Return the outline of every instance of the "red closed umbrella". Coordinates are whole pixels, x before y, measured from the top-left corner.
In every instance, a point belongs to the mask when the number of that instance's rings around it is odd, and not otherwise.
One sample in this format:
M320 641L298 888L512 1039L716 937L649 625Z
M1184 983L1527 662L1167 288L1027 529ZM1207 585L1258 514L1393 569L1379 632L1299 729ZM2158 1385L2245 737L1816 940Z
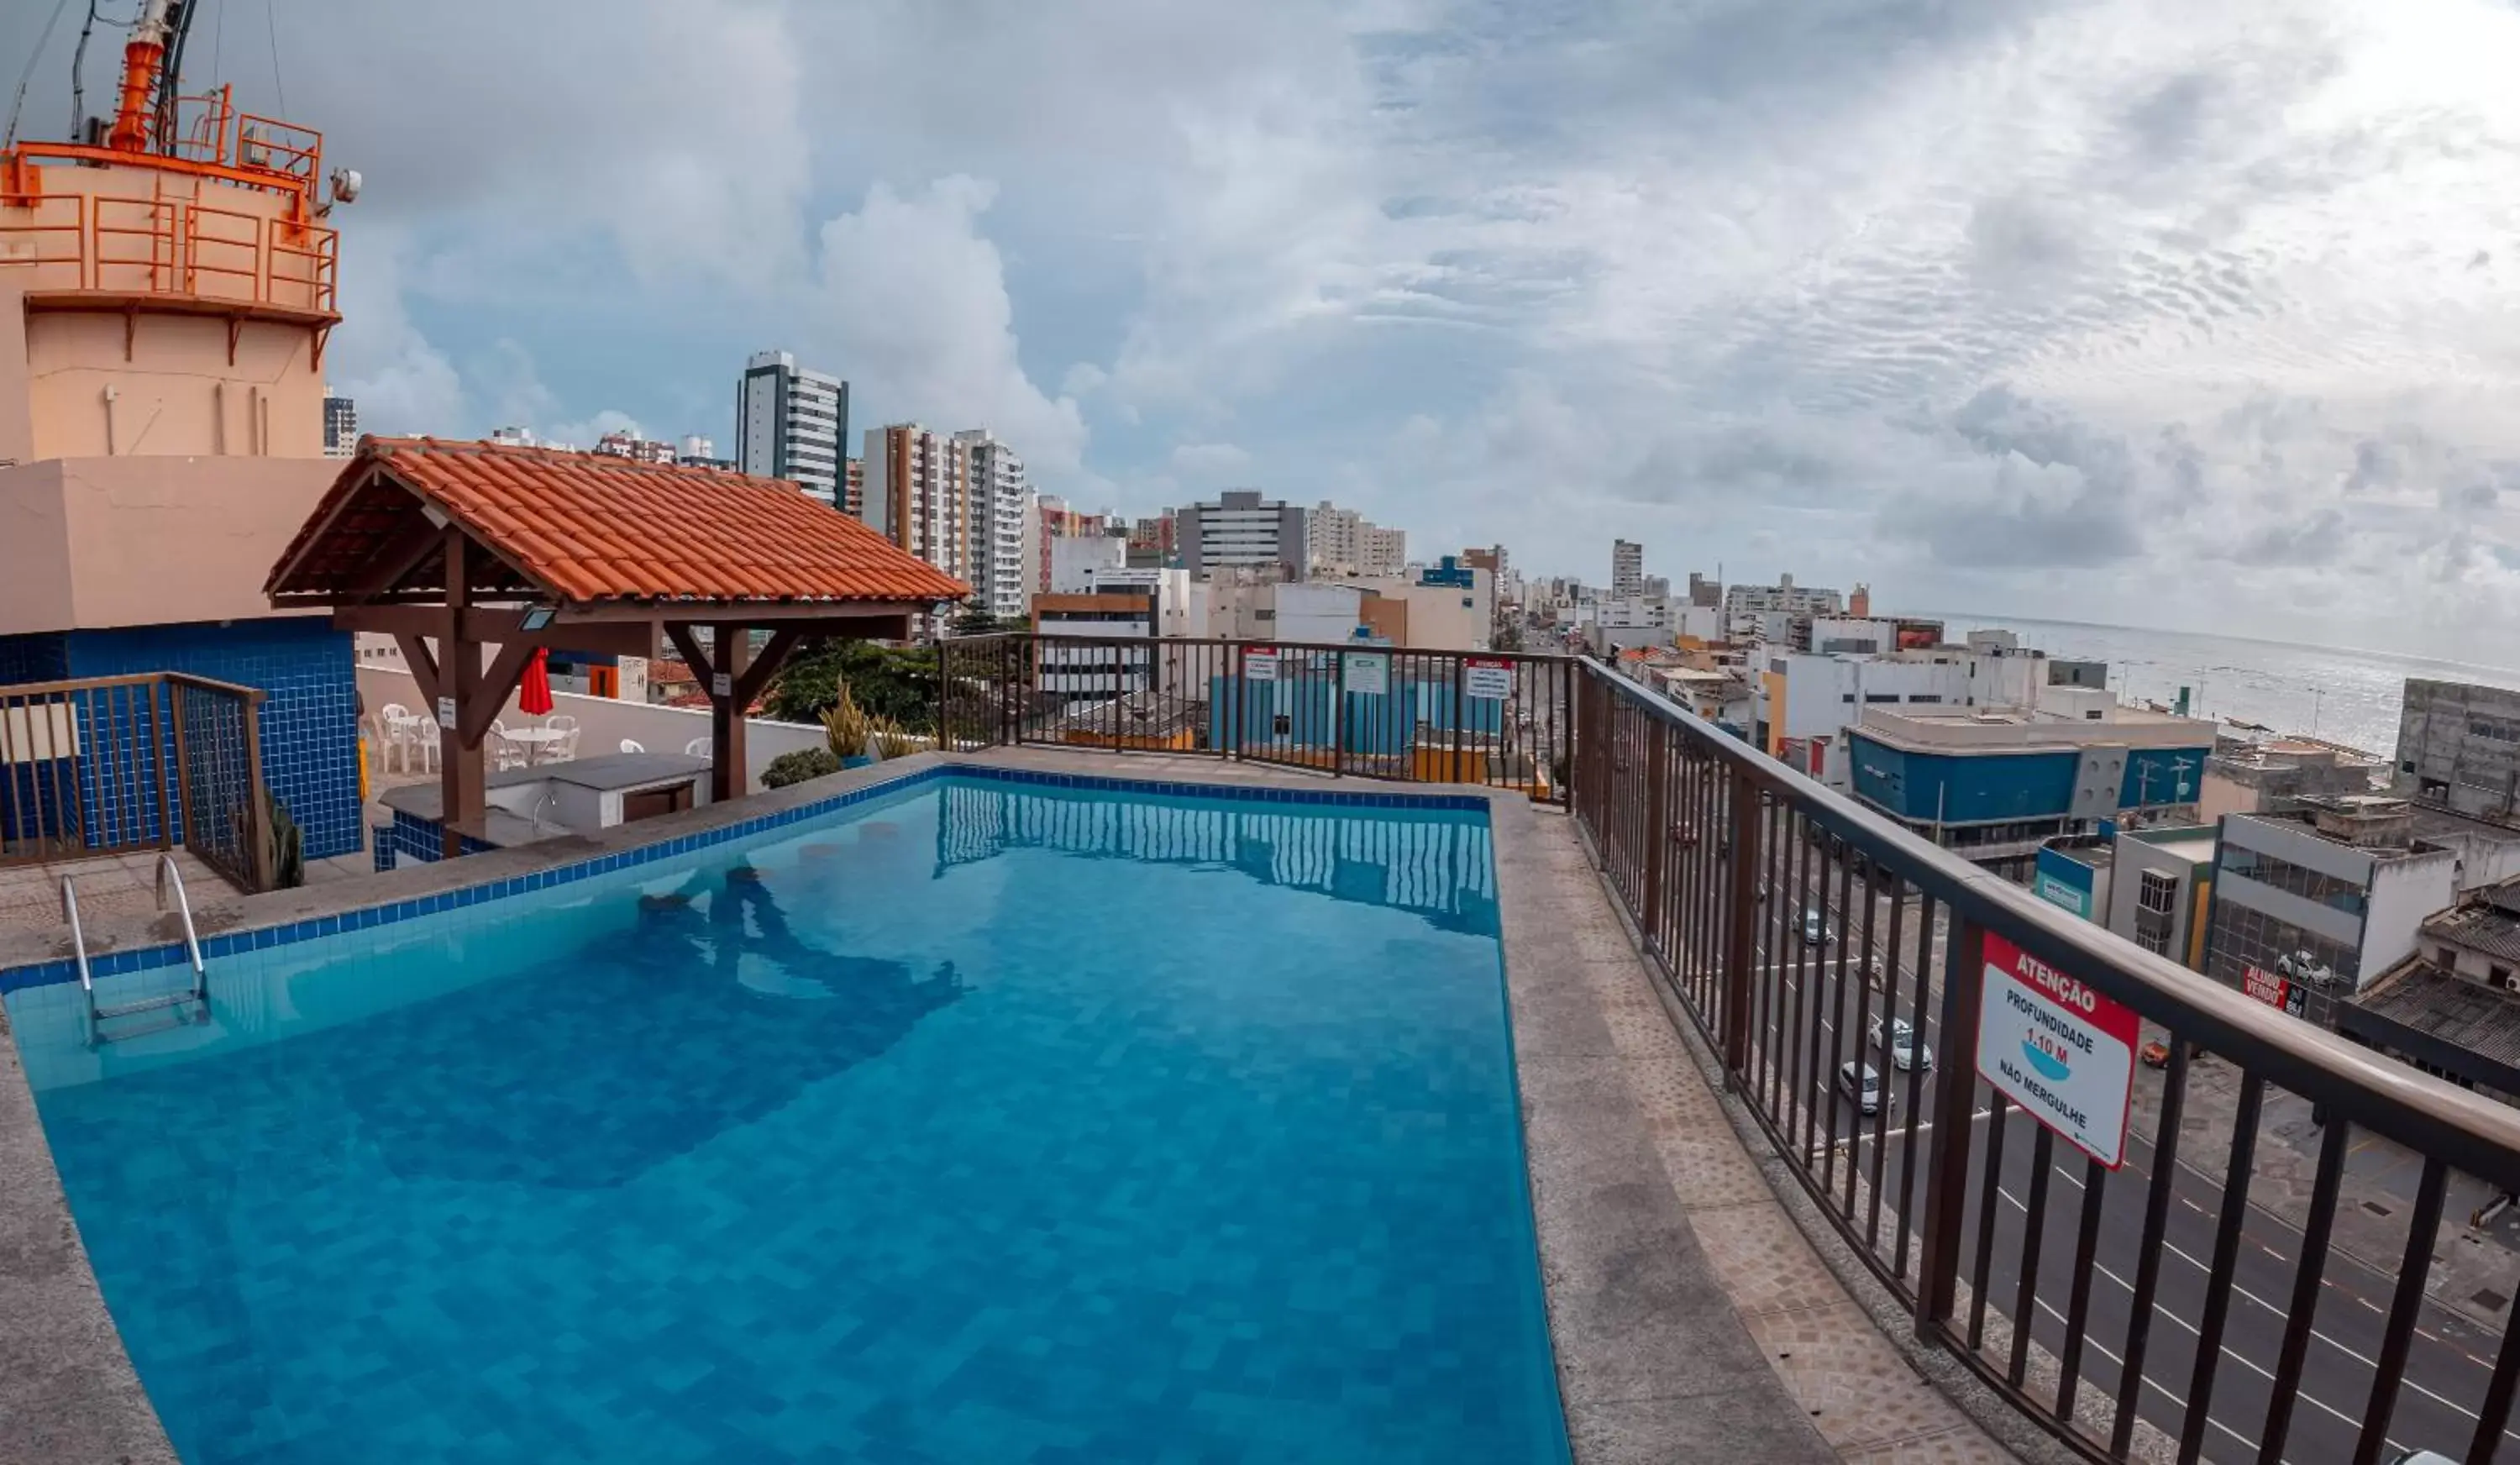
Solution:
M537 647L522 675L519 696L519 709L525 715L533 717L549 716L554 706L549 677L547 649Z

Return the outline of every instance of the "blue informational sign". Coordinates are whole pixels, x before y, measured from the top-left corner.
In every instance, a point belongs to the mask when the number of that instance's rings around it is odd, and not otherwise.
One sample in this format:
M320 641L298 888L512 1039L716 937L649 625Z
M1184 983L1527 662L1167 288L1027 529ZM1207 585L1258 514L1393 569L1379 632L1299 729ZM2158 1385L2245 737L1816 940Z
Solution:
M2085 919L2092 918L2092 869L2050 849L2042 849L2038 856L2032 890L2041 898Z

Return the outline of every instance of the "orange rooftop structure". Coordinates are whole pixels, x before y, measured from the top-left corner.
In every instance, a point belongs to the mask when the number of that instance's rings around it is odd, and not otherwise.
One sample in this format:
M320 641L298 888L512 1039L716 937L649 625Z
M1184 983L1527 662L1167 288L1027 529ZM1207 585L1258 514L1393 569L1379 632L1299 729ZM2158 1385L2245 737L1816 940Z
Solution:
M484 734L537 647L650 655L660 625L698 677L711 708L712 797L722 801L744 791L744 712L793 647L809 637L907 638L914 617L965 597L968 588L783 481L550 450L468 442L366 438L270 573L264 588L275 609L326 608L337 630L393 635L439 723L447 855L458 854L463 836L481 837ZM749 652L753 629L770 633L757 657ZM712 627L705 646L692 628Z

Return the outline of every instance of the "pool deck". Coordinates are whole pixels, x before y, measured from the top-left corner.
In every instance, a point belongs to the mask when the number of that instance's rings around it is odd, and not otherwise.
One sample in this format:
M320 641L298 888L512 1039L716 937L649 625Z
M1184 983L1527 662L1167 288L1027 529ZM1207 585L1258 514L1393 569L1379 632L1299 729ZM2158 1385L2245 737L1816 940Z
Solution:
M1565 817L1500 792L1492 796L1508 983L1542 1270L1569 1434L1580 1465L1657 1461L1860 1462L2014 1460L1894 1343L1878 1298L1860 1299L1813 1247L1789 1207L1791 1181L1754 1156L1635 948ZM175 1459L103 1305L57 1178L17 1053L0 1013L0 1461L156 1464ZM803 805L933 765L931 754L604 831L298 890L203 902L196 915L203 934L297 921L548 868ZM1401 794L1482 790L1385 784L1199 758L1025 749L940 760L1108 777ZM135 915L99 921L92 952L162 944L175 934L163 919ZM62 956L68 938L59 930L0 934L0 969Z

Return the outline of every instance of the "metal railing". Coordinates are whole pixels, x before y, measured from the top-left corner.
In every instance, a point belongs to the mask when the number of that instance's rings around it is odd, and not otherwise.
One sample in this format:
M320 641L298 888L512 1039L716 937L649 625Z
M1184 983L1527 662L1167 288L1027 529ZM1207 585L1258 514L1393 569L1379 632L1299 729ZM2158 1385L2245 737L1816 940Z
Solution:
M1522 789L1536 801L1562 804L1566 795L1576 663L1561 655L1427 650L1362 644L1295 644L1261 641L1007 634L938 642L938 727L944 747L1042 744L1115 752L1156 751L1278 764L1350 777Z
M30 291L86 290L148 294L330 314L338 303L338 238L336 229L178 199L49 194L0 205L0 266L19 265L28 272L22 283Z
M244 891L269 890L273 880L260 739L260 689L180 674L151 674L0 686L0 865L45 863L185 846Z
M1658 970L1788 1168L1863 1262L1912 1310L1920 1335L1951 1350L2006 1398L2087 1458L2378 1462L2418 1447L2472 1462L2520 1458L2506 1428L2520 1369L2520 1328L2485 1329L2426 1296L2452 1175L2520 1190L2520 1113L2373 1054L2139 948L1928 843L1642 689L1588 665L1575 690L1574 818ZM2023 1043L2004 970L2132 1010L2160 1050L2119 1055L2134 1076L2132 1106L2110 1155L2086 1153L1979 1077L1983 1011L1988 1053ZM2351 1256L2337 1245L2349 1155L2376 1136L2410 1152L2418 1177L2392 1254ZM2268 1131L2279 1102L2316 1123L2317 1166L2293 1162ZM2296 1218L2252 1203L2252 1188L2299 1187L2307 1175L2307 1204ZM2229 1096L2199 1079L2208 1072L2237 1082ZM2103 1103L2084 1139L2112 1131Z

